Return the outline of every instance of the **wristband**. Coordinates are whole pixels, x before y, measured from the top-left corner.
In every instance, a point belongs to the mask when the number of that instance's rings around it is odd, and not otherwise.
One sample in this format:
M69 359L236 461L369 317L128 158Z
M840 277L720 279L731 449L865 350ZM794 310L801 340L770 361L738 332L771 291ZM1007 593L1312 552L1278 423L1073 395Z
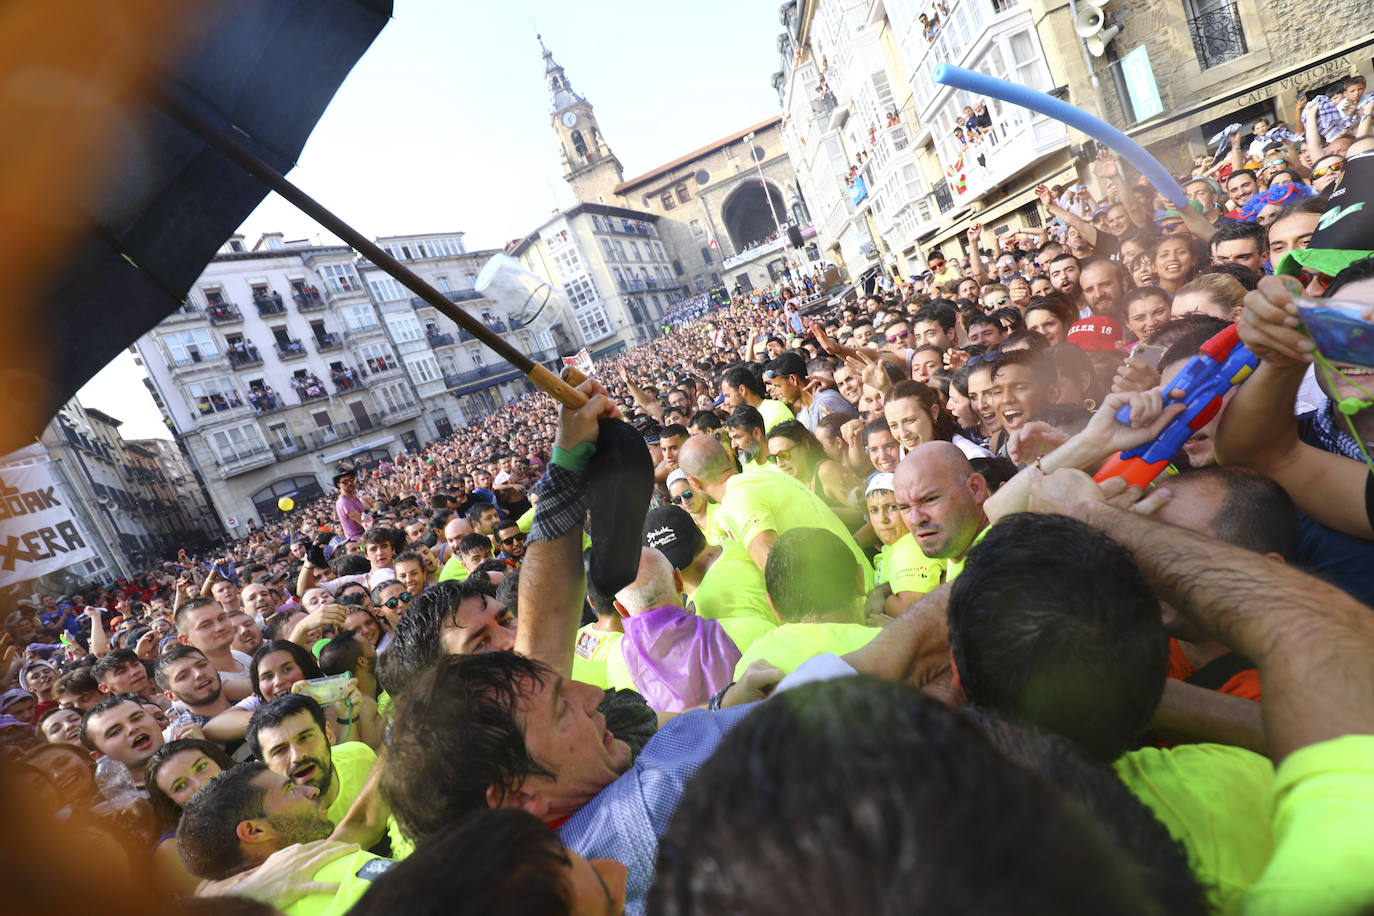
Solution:
M552 452L551 463L570 471L584 471L589 463L596 450L595 442L582 442L570 449L564 449L555 445Z

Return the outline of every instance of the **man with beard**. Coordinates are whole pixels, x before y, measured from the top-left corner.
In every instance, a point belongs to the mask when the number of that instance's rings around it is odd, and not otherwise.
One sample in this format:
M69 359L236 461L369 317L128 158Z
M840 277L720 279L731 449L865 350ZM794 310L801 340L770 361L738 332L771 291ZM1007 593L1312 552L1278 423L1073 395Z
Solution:
M340 823L359 794L376 759L375 753L364 742L346 741L334 745L335 736L322 708L313 698L300 694L283 694L265 703L254 712L247 729L246 739L253 754L264 762L271 771L301 786L310 786L317 790L319 807L333 824Z
M274 897L268 890L269 903L290 916L346 912L393 863L356 848L353 844L326 842L334 829L313 786L294 783L255 760L220 774L195 793L184 809L177 833L177 850L191 875L224 883L219 887L201 886L202 897L235 893L235 876L248 876L261 865L274 872L291 872L299 887L281 891L291 896ZM300 885L310 890L301 896Z
M737 454L744 473L751 473L774 468L768 461L769 455L766 433L765 421L758 410L747 405L736 408L727 418L725 424L731 444Z
M1079 259L1071 254L1063 253L1056 257L1049 263L1048 270L1049 279L1057 291L1063 294L1078 311L1080 317L1088 317L1092 312L1085 297L1083 288L1080 282L1080 273L1081 269Z
M190 646L178 644L169 648L158 660L154 673L157 686L167 698L180 704L187 711L181 717L202 726L216 715L229 709L232 704L222 691L222 682L219 674L200 650Z

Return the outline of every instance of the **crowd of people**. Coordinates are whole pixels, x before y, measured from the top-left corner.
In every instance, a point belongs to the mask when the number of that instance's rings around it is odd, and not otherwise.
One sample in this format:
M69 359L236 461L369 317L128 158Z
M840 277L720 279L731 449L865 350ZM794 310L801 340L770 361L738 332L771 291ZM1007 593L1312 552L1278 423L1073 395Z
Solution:
M1355 914L1374 907L1374 526L1374 403L1359 329L1374 319L1374 148L1368 114L1285 167L1312 192L1255 208L1291 177L1262 163L1185 179L1186 207L1128 179L1109 154L1092 163L1104 204L1086 208L1039 188L1047 229L984 250L982 226L969 227L967 257L928 251L929 271L832 304L788 286L683 302L659 339L598 362L576 410L533 393L438 442L370 468L339 468L330 497L295 507L215 555L178 560L82 594L34 594L4 620L0 758L20 874L58 909L85 884L174 912L473 913L1123 912ZM1345 310L1349 347L1324 354L1308 335L1320 307ZM1245 369L1207 376L1224 343Z

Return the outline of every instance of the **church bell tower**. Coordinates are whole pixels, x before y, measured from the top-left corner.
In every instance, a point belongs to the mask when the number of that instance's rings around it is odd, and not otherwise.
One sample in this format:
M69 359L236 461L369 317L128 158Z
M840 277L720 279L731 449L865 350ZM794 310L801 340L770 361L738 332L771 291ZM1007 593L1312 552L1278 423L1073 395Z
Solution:
M539 37L545 68L545 77L552 99L552 125L559 141L565 177L578 201L612 205L618 202L613 188L623 181L623 167L601 134L592 105L574 91L562 67L558 65Z

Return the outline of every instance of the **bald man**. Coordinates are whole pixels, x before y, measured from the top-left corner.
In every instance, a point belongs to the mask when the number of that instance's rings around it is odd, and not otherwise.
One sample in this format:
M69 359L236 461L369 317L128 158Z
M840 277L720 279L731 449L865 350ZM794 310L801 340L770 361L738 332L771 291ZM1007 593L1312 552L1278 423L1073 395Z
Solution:
M712 436L700 435L690 438L681 448L678 458L679 466L695 489L718 506L712 517L713 531L707 533L710 539L728 538L740 543L760 570L766 569L769 550L780 535L793 528L814 527L832 532L851 550L864 574L866 590L873 587L873 570L865 555L846 527L816 494L795 478L782 474L741 474L722 444Z
M469 520L460 516L456 516L449 520L444 529L444 537L451 554L438 574L437 581L463 581L468 577L468 571L461 561L458 545L466 535L473 534L473 526Z
M934 441L917 446L900 463L895 473L895 490L899 511L906 522L916 545L927 558L945 561L945 582L953 580L962 569L968 551L990 524L982 506L990 495L985 479L975 471L961 450L950 442Z

